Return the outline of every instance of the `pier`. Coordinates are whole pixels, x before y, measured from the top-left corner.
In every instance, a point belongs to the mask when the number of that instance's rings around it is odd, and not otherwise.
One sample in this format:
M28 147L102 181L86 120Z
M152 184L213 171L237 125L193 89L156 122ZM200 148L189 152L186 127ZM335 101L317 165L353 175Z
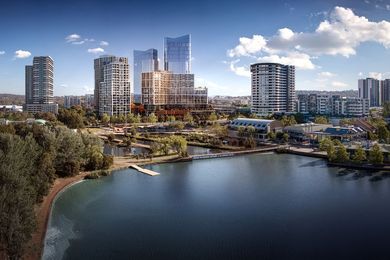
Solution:
M160 174L160 173L147 169L142 168L135 164L132 164L128 167L131 168L132 168L140 172L151 176L155 176Z
M239 151L234 151L219 153L211 154L207 154L193 155L189 156L192 160L209 159L214 158L231 157L239 155L243 155L247 154L258 153L273 152L280 148L284 148L287 146L276 146L272 147L267 147L255 149Z

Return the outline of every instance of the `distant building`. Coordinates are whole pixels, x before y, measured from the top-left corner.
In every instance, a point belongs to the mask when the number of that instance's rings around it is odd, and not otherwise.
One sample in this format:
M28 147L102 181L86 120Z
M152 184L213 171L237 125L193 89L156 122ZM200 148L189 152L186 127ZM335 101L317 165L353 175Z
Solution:
M70 108L74 106L80 105L81 107L82 103L82 97L80 96L64 96L64 107L66 108Z
M387 102L390 102L390 79L386 79L381 81L381 103L382 105Z
M375 79L371 78L368 78L364 79L359 79L358 82L359 98L369 99L369 106L372 107L378 107L382 105L381 90L381 84L380 80Z
M155 72L142 73L142 102L147 112L151 112L162 109L174 109L178 108L183 109L205 109L208 103L207 96L207 88L194 88L194 74L176 74L166 71L157 71Z
M299 94L298 97L298 112L306 113L304 112L307 111L311 114L338 116L343 116L358 117L367 116L369 113L369 101L368 99L352 97L342 97L339 95L317 94Z
M83 102L83 106L86 108L90 109L94 108L95 101L94 96L93 94L85 94Z
M260 115L266 115L281 112L294 112L295 110L294 104L295 96L295 66L285 65L274 63L258 63L251 65L251 91L252 113Z
M156 49L149 49L145 51L135 50L133 52L133 72L134 70L133 77L133 85L134 103L141 103L142 85L142 73L145 72L159 71L158 53Z
M111 115L109 116L129 113L131 109L131 93L129 77L129 66L127 57L106 56L102 56L94 61L95 73L95 106L100 116L104 114Z
M29 65L25 67L25 104L24 109L28 112L32 113L45 112L58 113L58 105L54 103L53 88L53 76L54 78L53 69L54 69L53 60L50 56L38 56L33 58L33 66Z
M185 35L180 37L174 38L166 37L164 43L164 70L169 71L176 74L187 74L191 73L191 35Z

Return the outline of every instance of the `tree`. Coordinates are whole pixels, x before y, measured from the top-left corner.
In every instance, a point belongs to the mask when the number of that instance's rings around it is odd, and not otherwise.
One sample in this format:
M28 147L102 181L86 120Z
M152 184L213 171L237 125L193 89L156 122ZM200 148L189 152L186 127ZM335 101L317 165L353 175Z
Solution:
M323 138L320 142L319 145L319 149L322 151L327 151L328 147L331 145L333 145L333 143L331 139L326 137L327 138Z
M102 115L101 122L105 125L107 125L110 121L110 117L105 113Z
M239 137L244 136L246 130L245 127L241 126L239 126L238 129L238 136L241 136Z
M303 114L299 112L300 113L296 113L294 116L297 123L300 124L305 123L305 119Z
M367 158L366 153L360 144L355 151L355 152L352 159L356 162L362 162L366 160Z
M288 126L292 125L297 124L297 123L294 116L289 116L289 117L285 115L284 115L281 120L281 122L283 125L284 126Z
M186 139L180 136L172 136L170 137L171 141L170 142L172 146L172 149L178 153L178 154L183 156L186 155L187 151L187 143Z
M345 162L349 161L350 156L348 152L347 151L347 150L344 145L340 145L342 146L338 146L336 154L336 156L335 160L339 162Z
M382 141L386 143L390 142L389 141L390 136L390 132L385 125L382 124L378 126L377 134L380 141Z
M218 118L216 114L214 113L216 112L213 112L209 115L208 120L211 121L216 121Z
M183 119L184 122L193 123L194 121L194 117L193 119L192 115L188 112L184 114Z
M327 156L329 161L331 162L336 161L337 156L335 148L333 143L331 142L330 141L329 145L326 150L327 152Z
M288 142L289 138L289 137L288 133L283 133L283 140L286 144Z
M390 116L390 102L386 101L388 102L386 102L383 104L383 108L382 113L383 113L383 117L386 118Z
M319 124L328 124L328 119L324 116L316 116L314 122L314 123Z
M176 121L176 120L175 116L171 115L167 117L166 121L168 122L172 122Z
M148 115L147 120L148 123L156 123L158 120L157 116L153 113L152 113Z
M376 164L382 164L384 159L384 157L380 147L378 144L374 144L371 149L369 153L369 159L371 163Z
M59 109L58 118L59 121L63 123L70 128L73 129L83 128L84 127L83 118L83 112L75 109Z
M267 136L270 140L275 140L276 136L276 134L275 133L271 131L271 132L268 133Z
M245 147L250 148L252 149L256 147L256 142L253 136L249 136L249 137L245 139L244 144Z
M218 137L223 137L227 136L228 133L227 126L222 126L218 123L216 122L210 127L210 131ZM244 130L245 132L245 128L243 128Z

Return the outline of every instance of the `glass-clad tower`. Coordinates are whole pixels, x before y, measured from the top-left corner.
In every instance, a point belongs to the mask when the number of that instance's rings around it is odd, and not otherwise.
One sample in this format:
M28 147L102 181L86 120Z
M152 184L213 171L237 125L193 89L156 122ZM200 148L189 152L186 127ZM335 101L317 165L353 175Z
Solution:
M184 36L173 38L166 37L164 43L164 70L179 74L184 74L191 73L191 39L190 35L184 35Z
M158 53L156 49L149 49L145 51L135 50L133 52L133 61L134 75L133 73L134 82L133 80L134 88L133 92L134 94L134 103L140 103L141 101L142 73L158 71L159 67L158 57Z

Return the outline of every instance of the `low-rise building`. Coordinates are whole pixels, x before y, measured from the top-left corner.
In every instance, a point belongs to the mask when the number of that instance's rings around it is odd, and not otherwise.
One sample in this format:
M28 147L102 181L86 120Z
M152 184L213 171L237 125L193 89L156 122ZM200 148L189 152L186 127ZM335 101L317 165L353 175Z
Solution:
M232 138L244 139L251 135L253 136L255 140L259 141L263 141L268 139L268 134L271 132L281 132L283 126L281 122L277 120L256 119L244 118L238 118L231 121L228 126L229 132L229 137ZM248 127L253 127L255 131L252 133L248 131Z

